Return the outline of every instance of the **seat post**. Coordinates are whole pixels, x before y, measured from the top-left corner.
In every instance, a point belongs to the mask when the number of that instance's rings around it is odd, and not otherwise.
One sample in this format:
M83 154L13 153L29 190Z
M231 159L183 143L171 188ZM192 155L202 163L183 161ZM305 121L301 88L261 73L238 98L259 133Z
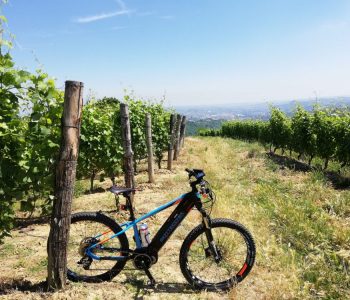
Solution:
M130 212L130 216L129 220L132 221L136 220L135 219L133 207L132 205L130 196L131 192L127 192L125 193L124 194L125 199L126 197L127 206Z

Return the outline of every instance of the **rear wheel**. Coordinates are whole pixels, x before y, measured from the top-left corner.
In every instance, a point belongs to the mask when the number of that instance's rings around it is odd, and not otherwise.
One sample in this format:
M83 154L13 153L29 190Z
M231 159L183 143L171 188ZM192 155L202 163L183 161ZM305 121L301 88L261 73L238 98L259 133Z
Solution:
M241 281L247 276L253 266L255 258L255 243L249 231L242 225L232 220L226 219L213 219L211 226L211 230L218 254L220 258L216 261L208 242L203 225L199 225L191 231L184 241L180 251L180 258L179 256L181 270L187 281L195 288L210 290L228 290Z
M67 278L73 281L98 282L111 280L114 277L122 270L126 262L126 259L121 261L109 260L94 260L85 254L85 249L94 244L122 230L121 227L110 218L98 212L88 212L73 214L71 220L67 257ZM127 256L127 251L129 247L126 235L124 233L103 244L102 248L97 248L92 252L99 256ZM114 249L121 249L119 250L112 250ZM103 248L109 248L107 250ZM101 235L103 233L107 234Z

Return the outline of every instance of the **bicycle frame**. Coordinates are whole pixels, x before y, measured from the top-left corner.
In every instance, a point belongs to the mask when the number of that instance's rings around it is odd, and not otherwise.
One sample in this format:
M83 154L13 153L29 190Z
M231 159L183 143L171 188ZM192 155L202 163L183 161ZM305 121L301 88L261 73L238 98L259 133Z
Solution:
M159 251L164 245L172 234L195 205L201 211L201 194L193 191L188 193L184 194L153 210L137 219L126 222L120 225L124 229L114 234L108 238L102 240L86 249L86 254L96 260L125 260L130 258L127 256L99 256L93 253L94 249L98 247L103 250L104 249L102 245L112 239L124 233L131 228L133 227L136 246L136 250L142 248L139 234L137 224L150 217L176 204L177 206L155 235L152 240L147 249L153 253L158 253ZM111 232L111 230L109 230L94 237L97 239Z

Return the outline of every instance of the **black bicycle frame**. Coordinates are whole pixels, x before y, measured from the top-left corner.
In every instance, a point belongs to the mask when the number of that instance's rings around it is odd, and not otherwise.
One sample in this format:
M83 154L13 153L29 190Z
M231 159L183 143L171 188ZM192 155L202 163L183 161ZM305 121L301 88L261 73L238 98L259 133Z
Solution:
M156 234L148 247L149 251L152 252L158 253L167 241L183 220L195 205L197 206L201 203L198 194L193 192L188 192L190 193L185 194L182 201L178 205L162 226Z
M110 237L103 240L89 247L85 252L92 258L98 260L121 260L130 259L130 256L99 256L95 254L93 249L100 245L101 249L125 252L131 250L112 248L108 247L104 248L103 244L109 240L126 231L129 227L134 227L134 235L137 249L141 249L140 240L136 224L149 217L177 203L179 203L174 210L156 234L147 248L148 253L156 254L164 245L194 206L201 212L205 225L208 224L209 218L208 219L206 213L202 208L201 196L193 186L192 191L183 195L179 198L155 210L153 213L151 212L135 220L135 218L129 222L123 224L120 226L126 226L126 228ZM131 205L128 205L131 215L133 216L133 209ZM94 238L99 238L110 231L98 235Z

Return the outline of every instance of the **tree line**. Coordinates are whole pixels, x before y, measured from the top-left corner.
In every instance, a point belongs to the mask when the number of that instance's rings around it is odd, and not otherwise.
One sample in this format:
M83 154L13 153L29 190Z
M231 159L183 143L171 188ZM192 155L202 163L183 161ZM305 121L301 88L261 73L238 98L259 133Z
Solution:
M340 163L341 167L350 164L350 113L348 109L326 108L315 106L311 113L300 106L297 106L292 116L287 116L284 112L277 108L271 108L270 117L268 121L254 120L236 120L224 122L220 130L211 129L201 130L199 134L203 136L221 136L244 140L249 142L256 141L261 143L273 152L280 148L283 156L287 150L291 156L292 152L296 153L298 159L305 159L310 165L315 157L320 157L323 161L323 168L327 168L330 160L334 160Z

